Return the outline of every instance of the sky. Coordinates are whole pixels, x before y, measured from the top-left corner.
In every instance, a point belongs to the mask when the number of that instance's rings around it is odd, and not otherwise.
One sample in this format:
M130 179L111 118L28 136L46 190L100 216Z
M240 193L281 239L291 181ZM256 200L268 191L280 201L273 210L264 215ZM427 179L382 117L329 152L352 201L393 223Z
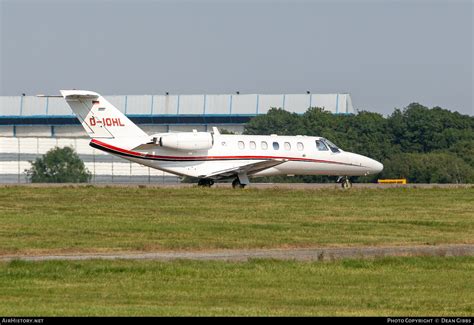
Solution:
M59 94L59 89L83 89L96 91L104 95L147 94L197 94L260 93L264 94L319 93L350 93L355 109L389 114L415 101L429 107L438 106L465 114L474 115L473 30L474 2L470 0L407 0L263 1L223 1L81 0L0 0L0 95Z

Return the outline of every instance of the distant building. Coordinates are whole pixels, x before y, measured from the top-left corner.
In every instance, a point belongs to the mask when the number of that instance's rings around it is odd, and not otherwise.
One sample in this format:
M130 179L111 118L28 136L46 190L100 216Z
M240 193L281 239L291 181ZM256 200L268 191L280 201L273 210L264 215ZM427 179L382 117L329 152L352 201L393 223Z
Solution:
M43 154L55 146L73 146L94 176L93 182L147 182L176 181L176 178L155 170L125 161L103 153L89 146L89 138L70 108L62 98L41 98L34 96L0 96L0 183L25 182L24 170L30 168L30 161ZM256 94L233 94L229 95L141 95L103 96L149 134L165 132L190 131L194 129L201 131L209 130L214 126L238 133L243 131L245 123L255 116L264 114L272 107L282 108L290 112L302 114L310 107L321 107L336 114L350 114L354 112L351 99L349 94L280 94L276 95Z

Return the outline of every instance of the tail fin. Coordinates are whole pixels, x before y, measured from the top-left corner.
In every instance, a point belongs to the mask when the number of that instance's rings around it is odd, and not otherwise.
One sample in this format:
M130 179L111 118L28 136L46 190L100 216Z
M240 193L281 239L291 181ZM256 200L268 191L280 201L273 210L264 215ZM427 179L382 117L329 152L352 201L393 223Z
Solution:
M91 138L127 138L146 137L147 134L99 94L94 92L81 90L61 90L62 95L82 124L82 125Z

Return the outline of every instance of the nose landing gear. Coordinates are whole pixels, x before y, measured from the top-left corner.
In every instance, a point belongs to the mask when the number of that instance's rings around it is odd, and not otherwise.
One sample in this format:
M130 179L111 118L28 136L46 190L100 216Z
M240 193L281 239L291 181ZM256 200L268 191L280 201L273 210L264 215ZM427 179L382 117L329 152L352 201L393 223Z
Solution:
M340 183L343 189L348 189L352 187L352 183L349 177L347 176L342 176L338 178L337 182Z

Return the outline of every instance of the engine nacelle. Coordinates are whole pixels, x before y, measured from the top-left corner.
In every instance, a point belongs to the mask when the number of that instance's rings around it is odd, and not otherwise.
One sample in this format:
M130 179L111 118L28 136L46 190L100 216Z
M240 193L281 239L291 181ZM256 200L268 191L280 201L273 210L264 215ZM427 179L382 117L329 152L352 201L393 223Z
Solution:
M159 138L159 145L166 148L181 150L207 150L212 148L213 144L213 138L211 134L207 132L183 132L181 133L175 133L164 135Z

